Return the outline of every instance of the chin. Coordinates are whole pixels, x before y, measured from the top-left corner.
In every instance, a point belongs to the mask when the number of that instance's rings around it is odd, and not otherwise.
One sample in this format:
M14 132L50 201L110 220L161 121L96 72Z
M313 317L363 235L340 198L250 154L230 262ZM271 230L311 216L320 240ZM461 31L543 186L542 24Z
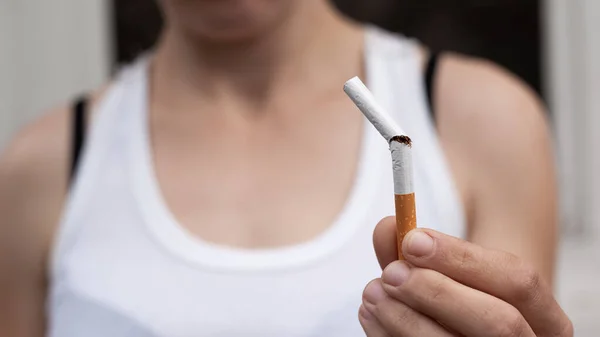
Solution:
M161 0L168 23L179 26L182 30L202 39L215 42L231 42L251 39L267 32L286 20L295 2L308 0Z

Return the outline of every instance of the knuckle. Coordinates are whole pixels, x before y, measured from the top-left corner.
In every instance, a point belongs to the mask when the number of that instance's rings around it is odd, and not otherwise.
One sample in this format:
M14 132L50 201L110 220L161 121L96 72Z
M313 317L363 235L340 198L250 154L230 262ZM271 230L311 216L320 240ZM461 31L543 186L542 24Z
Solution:
M447 260L453 261L454 271L459 278L468 277L473 270L477 266L478 262L477 253L467 247L463 247L459 251L451 254L453 256L443 257L443 258ZM447 258L451 257L451 259Z
M514 292L513 296L516 303L524 303L535 302L539 298L541 286L543 281L539 273L532 268L528 266L522 265L515 279L516 281Z
M462 250L459 254L457 263L460 270L466 269L470 266L471 266L475 258L474 254L471 250L464 248L466 249L462 249Z

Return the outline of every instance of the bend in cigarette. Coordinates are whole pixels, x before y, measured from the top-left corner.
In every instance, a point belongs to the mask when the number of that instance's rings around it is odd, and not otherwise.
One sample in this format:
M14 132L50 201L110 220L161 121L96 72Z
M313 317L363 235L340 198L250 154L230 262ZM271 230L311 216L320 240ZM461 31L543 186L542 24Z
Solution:
M408 145L410 145L410 138L407 137L405 133L393 120L381 105L377 103L373 95L360 79L358 77L354 77L345 83L344 90L349 97L371 123L386 140L389 144L392 140L408 138ZM402 143L405 141L399 141Z

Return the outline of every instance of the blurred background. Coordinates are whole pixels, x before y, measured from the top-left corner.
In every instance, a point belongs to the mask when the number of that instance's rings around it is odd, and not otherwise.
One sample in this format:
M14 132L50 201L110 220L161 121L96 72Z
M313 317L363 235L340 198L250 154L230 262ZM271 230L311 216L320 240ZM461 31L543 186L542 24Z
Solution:
M560 170L562 229L557 288L558 298L575 323L577 336L597 336L600 329L600 289L597 285L600 278L600 178L600 109L600 38L594 35L600 28L600 0L335 0L336 5L354 19L373 23L394 31L417 38L435 50L451 50L491 59L511 70L530 84L546 101L553 127ZM141 52L152 46L161 26L161 19L154 0L1 0L0 5L0 152L17 129L49 108L65 102L86 91L104 84L119 66L130 61Z

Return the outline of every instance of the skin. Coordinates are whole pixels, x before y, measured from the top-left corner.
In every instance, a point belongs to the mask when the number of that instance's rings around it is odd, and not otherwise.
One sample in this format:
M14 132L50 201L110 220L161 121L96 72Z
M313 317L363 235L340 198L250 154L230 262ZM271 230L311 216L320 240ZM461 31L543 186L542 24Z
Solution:
M150 126L156 175L169 208L188 231L211 242L249 248L282 246L309 240L327 229L343 206L352 185L358 159L362 119L342 92L339 84L362 71L362 28L343 19L322 0L249 0L205 1L163 0L163 7L167 24L152 61L150 80ZM493 64L448 53L441 61L435 93L435 103L440 139L468 215L468 240L484 248L463 256L463 279L504 279L512 270L489 267L499 258L491 252L508 251L518 264L528 265L548 285L552 281L556 235L556 195L551 148L542 106L532 92L514 77ZM46 298L49 255L67 192L69 164L69 109L57 108L25 128L14 139L0 160L0 335L15 337L43 336L45 329L44 303ZM459 298L473 288L489 307L482 311L477 300L461 304L465 311L489 313L486 317L502 319L507 302L517 309L533 332L547 318L546 309L556 312L550 288L534 293L540 310L523 312L527 307L500 297L502 304L488 301L498 289L482 289L481 284L460 283L450 269L429 261L444 261L438 258L409 260L415 271L402 289L385 289L390 304L362 321L369 336L418 336L423 322L403 332L380 316L381 312L400 323L408 310L429 319L431 331L445 331L433 323L432 307L449 314L457 310L431 301L419 302L409 297L413 276L424 274L422 287L450 278L457 284L445 296L432 296L436 299ZM390 242L377 237L393 238L383 224L375 233L375 248L382 264L390 270L399 263L390 264ZM473 319L458 316L448 328L460 332L474 332ZM530 283L531 278L511 278L518 293ZM458 251L468 251L469 243L448 239ZM538 336L570 336L556 330ZM329 125L337 125L335 135L330 132ZM103 97L102 91L96 92L95 101Z
M377 253L383 272L382 277L368 284L363 295L363 303L359 310L359 319L367 335L371 337L398 336L415 336L448 337L452 336L479 337L517 336L528 337L542 336L573 337L574 331L571 322L552 296L552 290L543 278L535 269L513 254L489 249L431 230L415 230L409 233L401 248L407 261L394 261L397 253L396 242L392 239L396 231L394 218L387 218L378 224L374 237Z

